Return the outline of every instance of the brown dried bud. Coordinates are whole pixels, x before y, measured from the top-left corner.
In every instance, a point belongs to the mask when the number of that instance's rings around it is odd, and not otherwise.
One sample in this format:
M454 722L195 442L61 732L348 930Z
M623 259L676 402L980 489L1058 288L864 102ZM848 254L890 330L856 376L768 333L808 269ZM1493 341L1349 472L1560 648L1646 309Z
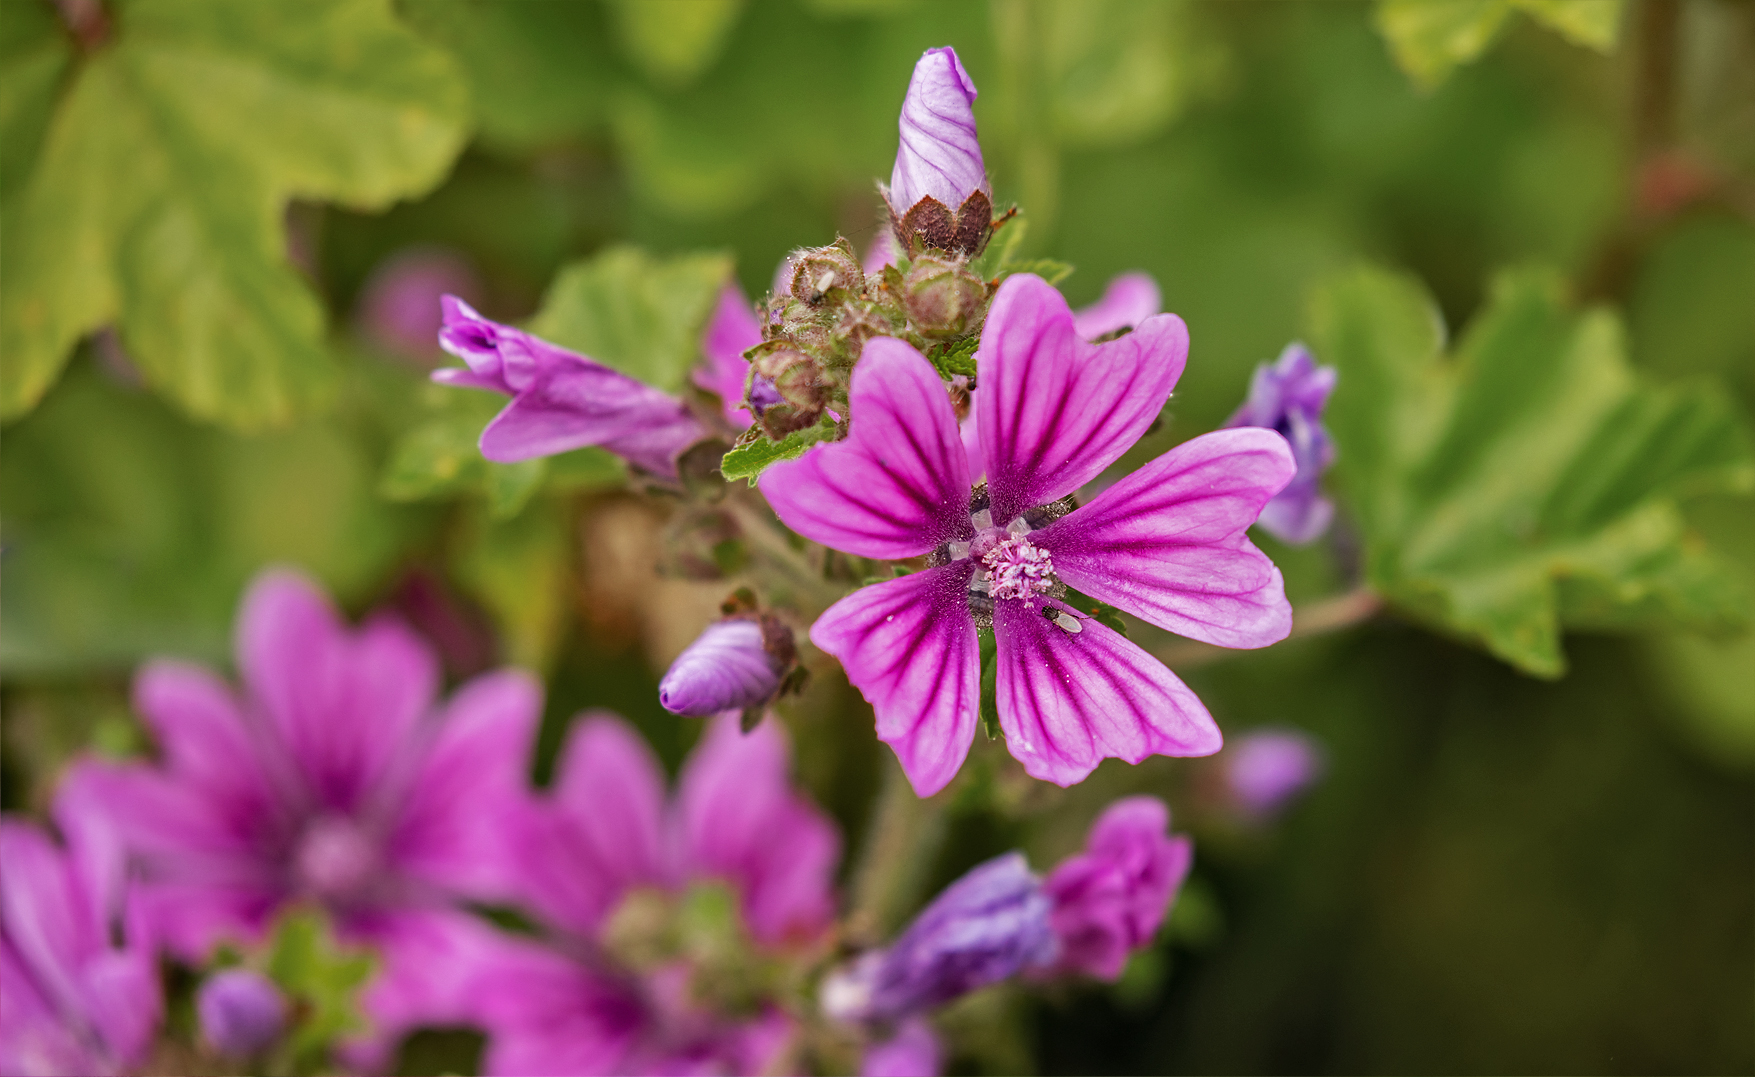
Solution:
M900 246L912 257L928 251L946 252L971 258L979 255L985 248L992 232L992 201L984 191L976 190L967 197L960 207L954 209L929 196L904 209L889 205L892 230Z
M859 261L847 240L842 238L833 245L800 251L791 256L794 267L790 288L793 296L813 306L819 305L837 289L848 296L859 293L864 288L864 276Z
M939 338L951 338L964 335L975 322L987 300L987 288L984 281L961 262L932 255L923 255L914 261L904 280L903 303L910 319L924 336Z

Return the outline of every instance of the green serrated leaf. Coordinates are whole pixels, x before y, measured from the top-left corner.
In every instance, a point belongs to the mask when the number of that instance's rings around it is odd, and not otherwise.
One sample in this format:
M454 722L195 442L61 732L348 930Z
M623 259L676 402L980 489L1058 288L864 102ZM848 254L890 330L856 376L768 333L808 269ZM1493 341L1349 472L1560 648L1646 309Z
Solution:
M697 254L660 258L626 246L612 248L561 269L529 327L532 334L577 351L651 385L673 392L682 389L698 360L700 335L733 266L728 254Z
M1574 43L1606 53L1614 49L1623 0L1378 0L1374 22L1389 44L1399 66L1423 89L1431 90L1444 81L1455 68L1480 57L1505 29L1514 11L1521 10Z
M940 374L947 378L957 376L974 377L977 371L975 356L980 342L978 337L972 337L929 350L928 357Z
M376 969L376 961L370 952L342 948L336 943L328 919L317 909L296 908L282 915L272 933L267 964L267 974L296 1005L297 1020L289 1032L286 1048L298 1073L326 1070L331 1049L339 1038L368 1028L358 1002L359 991Z
M323 309L285 257L284 206L293 195L373 209L427 189L442 177L465 140L468 92L447 56L395 23L386 0L314 0L229 4L166 0L116 11L112 43L88 56L61 94L40 154L0 224L8 239L8 281L0 300L0 416L14 417L36 406L80 337L112 321L145 380L195 416L242 428L281 424L324 403L333 391L337 367L323 344Z
M746 478L753 486L760 473L775 462L796 458L820 441L833 438L837 429L833 421L826 420L817 426L794 432L778 442L760 437L734 447L723 457L720 468L722 477L728 482Z
M624 50L649 77L672 88L683 87L696 79L717 57L743 9L743 0L612 0L613 19Z
M1071 264L1053 259L1041 258L1019 261L1008 266L1003 270L1007 275L1019 273L1031 273L1041 277L1050 284L1057 284L1071 274L1074 268Z
M1692 546L1674 503L1691 493L1755 488L1755 460L1746 426L1726 397L1711 386L1653 387L1641 383L1626 361L1619 323L1608 311L1569 312L1557 277L1541 271L1510 272L1495 281L1490 302L1449 358L1441 355L1442 328L1434 307L1416 281L1369 268L1335 281L1320 293L1312 309L1318 355L1339 368L1341 382L1328 416L1340 452L1335 477L1366 538L1366 572L1373 589L1434 626L1472 640L1529 673L1557 677L1565 668L1559 642L1562 625L1622 625L1662 618L1706 628L1734 620L1735 581L1715 558Z

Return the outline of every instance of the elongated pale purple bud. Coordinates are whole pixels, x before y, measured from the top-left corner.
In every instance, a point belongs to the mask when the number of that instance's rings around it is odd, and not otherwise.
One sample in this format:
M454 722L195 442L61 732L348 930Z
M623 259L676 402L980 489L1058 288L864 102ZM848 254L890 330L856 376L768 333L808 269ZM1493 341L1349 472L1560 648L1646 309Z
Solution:
M1060 943L1059 968L1113 981L1120 976L1131 953L1151 943L1192 863L1192 843L1185 837L1168 835L1169 809L1158 798L1143 796L1123 799L1110 806L1092 827L1085 851L1066 860L1051 872L1044 887L1053 901L1051 923Z
M1294 729L1260 729L1235 738L1220 755L1227 790L1238 808L1248 815L1263 817L1275 815L1320 778L1325 765L1321 749L1310 735Z
M1058 945L1049 924L1050 900L1022 854L1014 851L977 866L941 893L888 949L867 954L850 968L831 977L824 987L824 1003L831 1016L847 1020L888 1021L919 1013L1024 970L1053 963Z
M978 92L952 47L929 49L916 65L899 117L900 142L889 187L883 190L898 243L911 254L930 248L974 256L985 246L991 227L992 191L984 165L972 107Z
M1335 459L1335 447L1320 419L1336 383L1337 371L1332 367L1318 367L1311 353L1300 342L1286 346L1276 363L1257 365L1246 401L1226 423L1227 427L1253 426L1271 428L1285 437L1290 444L1297 469L1292 481L1263 508L1258 521L1263 529L1282 541L1296 545L1312 542L1325 533L1333 518L1333 503L1320 493L1320 478Z
M709 626L672 664L659 685L660 704L673 713L700 716L761 705L775 694L794 654L790 630L779 624L739 618L721 621Z
M889 189L892 205L903 211L927 196L954 210L976 190L991 195L972 108L978 92L952 47L929 49L917 63L904 100L899 120L900 142Z
M286 1002L277 987L262 974L246 968L232 968L213 974L200 986L195 1000L202 1036L220 1053L233 1058L247 1058L258 1054L273 1044L283 1031L286 1015Z

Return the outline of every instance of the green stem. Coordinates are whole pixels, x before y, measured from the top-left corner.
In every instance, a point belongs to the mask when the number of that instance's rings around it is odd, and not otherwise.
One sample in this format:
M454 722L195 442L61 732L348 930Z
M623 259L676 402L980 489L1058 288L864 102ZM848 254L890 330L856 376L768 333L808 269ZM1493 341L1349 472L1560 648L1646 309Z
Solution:
M1288 638L1293 639L1321 635L1341 630L1367 621L1382 609L1382 599L1367 588L1360 588L1315 602L1294 610L1294 623ZM1191 640L1180 640L1157 648L1152 651L1161 661L1175 669L1199 666L1247 652Z
M899 764L892 759L887 767L882 793L853 880L852 908L847 933L856 940L873 945L891 936L920 901L929 873L945 835L944 797L921 798L916 794Z

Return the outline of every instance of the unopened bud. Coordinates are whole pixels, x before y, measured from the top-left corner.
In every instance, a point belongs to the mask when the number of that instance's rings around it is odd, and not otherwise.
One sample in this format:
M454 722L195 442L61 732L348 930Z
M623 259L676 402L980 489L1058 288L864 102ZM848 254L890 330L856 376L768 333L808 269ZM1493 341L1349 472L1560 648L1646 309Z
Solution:
M753 372L748 404L769 436L778 438L816 424L829 400L829 392L819 364L807 354L790 348L780 347L759 354L752 362Z
M728 619L709 626L673 663L659 686L660 704L673 713L702 716L761 706L778 692L785 674L796 659L796 648L790 628L770 616L757 619L744 617Z
M249 969L232 967L208 977L196 994L196 1009L202 1035L220 1053L233 1058L249 1058L267 1049L281 1035L286 1019L286 1002L278 989L266 976Z
M972 109L977 91L952 48L927 50L915 67L899 117L900 141L890 184L883 190L896 240L910 256L932 249L973 256L985 248L992 225L991 186L986 176Z
M794 297L812 306L820 305L835 289L853 295L864 289L864 275L858 259L845 239L840 239L833 245L800 251L791 256L792 272L790 291Z
M923 254L912 265L904 280L904 305L910 319L921 333L929 337L949 338L965 335L974 323L987 299L987 289L984 281L958 261Z

